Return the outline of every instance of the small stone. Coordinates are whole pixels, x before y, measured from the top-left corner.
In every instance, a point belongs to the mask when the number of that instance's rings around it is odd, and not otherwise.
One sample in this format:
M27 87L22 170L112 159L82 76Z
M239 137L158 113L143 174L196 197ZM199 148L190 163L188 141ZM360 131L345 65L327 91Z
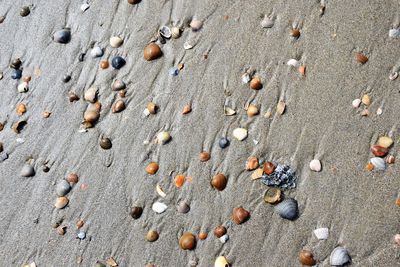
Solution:
M378 140L377 145L385 148L389 148L393 143L393 142L392 138L391 138L387 136L381 136Z
M63 76L62 80L64 83L68 83L71 79L71 76L67 74Z
M400 30L398 29L390 29L389 32L389 37L394 38L400 38Z
M184 115L189 113L193 110L192 109L190 105L185 105L182 111L183 116Z
M248 73L244 73L242 76L242 82L245 84L249 83L251 79L250 74Z
M80 231L77 235L77 236L80 240L84 240L86 237L86 233L84 231Z
M256 77L255 77L251 79L250 84L250 88L256 90L260 90L263 86L263 85L260 78Z
M220 243L224 243L222 244L226 243L229 239L229 236L226 234L222 236L218 239L222 242Z
M157 134L157 141L158 143L163 145L167 143L171 140L171 136L170 136L169 132L165 131L163 131Z
M15 80L17 80L21 78L22 76L22 70L18 69L13 69L15 70L12 70L11 74L11 78Z
M99 57L103 56L104 52L103 53L103 49L98 46L96 46L93 48L92 49L90 53L93 58Z
M116 36L114 36L110 38L110 43L111 47L116 48L120 47L123 43L123 41L120 37Z
M76 224L76 228L79 229L83 227L84 223L84 221L83 220L79 220Z
M70 184L65 180L62 180L57 184L56 189L56 194L61 197L66 195L70 192L71 188Z
M64 44L68 43L71 39L71 32L69 28L66 28L55 32L53 36L53 40L58 43Z
M56 200L55 205L54 203L55 208L60 209L62 209L68 205L69 201L70 200L66 197L65 196L61 197L58 197Z
M221 148L223 149L229 146L230 142L229 141L226 137L221 137L218 142L218 143L220 147Z
M35 175L35 171L32 165L28 164L25 164L22 169L21 168L20 175L23 177L33 177Z
M113 58L111 64L114 67L112 68L118 69L122 68L126 63L125 59L121 58L123 57L117 56Z
M354 108L358 108L359 107L361 103L361 99L354 99L352 102L353 109Z
M169 74L172 76L177 76L179 73L179 69L177 67L173 67L169 69Z
M315 159L314 159L310 162L309 166L311 170L316 172L320 172L322 168L321 163L319 160Z
M247 129L243 128L237 128L233 130L233 135L237 140L242 141L247 138L248 134Z

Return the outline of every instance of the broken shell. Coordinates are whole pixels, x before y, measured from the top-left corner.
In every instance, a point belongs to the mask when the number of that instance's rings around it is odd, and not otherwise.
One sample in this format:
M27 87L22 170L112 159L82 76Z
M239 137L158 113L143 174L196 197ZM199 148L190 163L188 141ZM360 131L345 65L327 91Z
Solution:
M378 145L385 148L389 148L393 143L393 142L392 138L391 138L387 136L381 136L378 140L377 145Z
M253 117L258 114L259 114L259 110L257 106L253 104L250 104L247 110L247 114L249 117Z
M227 231L225 227L221 225L221 226L216 227L214 231L214 235L218 238L219 238L226 234Z
M307 250L302 250L299 255L299 260L302 265L311 266L315 265L316 263L316 261L314 260L312 252Z
M114 36L110 38L110 43L111 47L116 48L120 47L123 43L123 41L120 37L116 36Z
M263 169L261 168L256 169L252 174L251 177L252 180L259 179L261 178L263 174Z
M300 66L300 62L298 60L294 59L290 59L287 63L287 65L297 68Z
M22 103L18 104L18 105L16 109L16 113L20 116L24 114L27 110L25 104Z
M246 74L245 72L242 76L242 82L245 84L249 83L251 79L250 74L246 72Z
M359 115L364 116L369 116L370 113L368 109L365 109L359 113L361 114Z
M131 215L133 219L139 219L141 216L143 212L143 208L138 206L136 206L132 208L130 214Z
M172 27L171 30L171 37L175 39L179 38L181 34L181 31L179 27Z
M320 240L324 240L328 239L329 235L329 229L327 228L318 228L313 231L314 235Z
M260 78L256 77L255 77L251 79L250 84L250 88L256 90L258 90L262 88L263 86Z
M123 100L119 100L115 102L112 108L112 112L114 113L118 113L124 110L126 106L125 107L125 102Z
M246 170L250 171L256 169L258 166L259 165L258 160L256 157L252 156L248 158L246 162Z
M4 143L0 142L0 153L3 152L4 148L3 150L3 144Z
M233 130L233 135L237 140L242 141L247 138L248 134L247 129L243 128L237 128Z
M267 162L264 163L263 168L264 173L266 173L268 175L272 174L274 171L276 167L272 162L267 161Z
M281 201L282 196L282 192L279 188L271 187L272 188L268 188L264 195L264 201L267 203L271 204L275 204Z
M364 64L368 61L368 57L361 53L357 52L356 54L355 52L355 60L360 63L363 64Z
M146 172L149 174L153 175L158 171L159 167L157 163L153 162L152 162L148 164L146 168Z
M87 122L93 123L97 121L98 120L100 116L99 112L91 110L87 110L86 112L85 110L84 116L84 120Z
M297 29L292 29L290 32L290 36L294 37L295 38L299 38L300 36L300 31Z
M330 256L330 265L337 266L341 266L349 262L350 262L350 257L347 250L345 248L341 247L336 247L332 252Z
M91 103L95 103L97 97L98 89L95 87L89 87L91 88L87 89L84 95L84 99L89 102Z
M203 25L203 22L199 20L194 19L194 20L191 21L189 26L190 26L193 31L197 31L201 29Z
M286 106L285 102L281 100L281 101L278 102L277 107L277 113L281 115L285 112Z
M69 201L67 197L63 196L64 197L58 197L56 200L55 205L54 203L55 208L60 209L64 209L62 208L66 207L69 202Z
M107 150L112 148L112 143L110 139L105 137L102 137L100 140L99 144L102 149Z
M373 167L377 170L385 170L386 168L386 164L384 160L382 158L378 157L374 157L370 159L370 162L375 166Z
M156 104L152 102L149 102L147 105L147 110L148 110L150 114L156 114L157 110L157 108L158 108Z
M378 145L372 145L370 149L373 154L378 157L384 157L388 152L388 148L383 147Z
M299 70L300 75L305 76L306 70L306 66L302 65L298 67L298 72Z
M361 100L361 101L364 105L369 106L370 104L370 98L369 96L365 94L365 96L364 94Z
M397 79L398 75L399 75L397 71L393 71L395 72L391 72L389 76L390 81L391 80L393 80Z
M166 196L165 192L163 190L159 184L157 184L156 187L156 191L161 197L165 198Z
M398 29L390 29L389 32L389 37L394 38L399 38L400 36L400 30Z
M217 174L212 178L211 182L212 188L213 186L216 190L220 191L224 190L227 184L227 178L222 174Z
M224 110L224 114L227 116L231 116L236 114L236 111L233 109L229 107L226 107L225 105Z
M170 39L172 34L170 28L166 26L162 26L159 30L159 33L163 38Z
M392 155L388 155L386 158L386 162L389 164L393 164L395 161L395 157Z
M22 169L21 168L20 175L23 177L33 177L35 175L35 171L32 165L28 164L25 164Z
M71 189L71 187L69 183L65 180L61 180L57 185L56 188L56 194L61 197L67 195Z
M161 49L158 45L154 43L151 43L147 45L144 50L144 57L147 61L151 61L156 59L160 57L161 57L162 53Z
M361 100L359 99L354 99L352 102L353 109L354 108L358 108L360 106L361 102Z
M52 112L44 111L42 113L42 117L45 118L46 118L50 117L51 113Z
M29 88L29 86L28 82L22 82L22 83L18 85L17 89L19 93L23 93L28 92Z
M310 162L309 166L311 170L316 172L320 172L322 168L321 163L319 160L315 159L314 159Z
M154 230L150 230L147 234L146 236L146 240L150 242L153 242L157 240L159 236L158 232Z
M157 142L162 145L166 144L167 143L171 140L171 136L170 136L169 132L165 131L163 131L157 134Z
M58 43L64 44L68 43L71 39L71 32L69 28L66 28L55 32L53 36L53 40Z
M174 180L175 182L175 186L179 188L182 187L185 181L185 176L183 175L177 175Z
M194 41L186 41L183 46L185 50L189 50L191 49L196 45L192 42Z
M369 162L368 164L367 162L366 168L368 171L372 171L374 169L374 165L373 164Z
M58 226L56 229L57 233L60 235L64 235L65 233L66 226Z
M92 49L90 53L93 58L99 57L103 56L104 52L103 53L103 49L98 46L97 46L93 48Z
M66 179L70 184L76 184L78 182L78 178L77 174L73 173L72 173L68 174L68 175Z
M84 223L84 221L83 220L79 220L76 224L76 228L79 229L83 227Z
M24 121L19 121L13 124L12 129L15 133L19 134L22 130L27 124L27 122L23 120Z
M117 91L122 90L126 88L126 86L125 82L119 79L115 80L112 84L111 87L113 91Z
M180 247L184 250L193 250L196 246L196 240L195 236L191 233L190 232L186 232L180 237L179 242Z
M167 209L167 205L161 202L155 202L154 204L153 202L152 209L153 211L159 214L163 213Z
M199 159L201 162L205 162L209 160L210 158L210 154L207 152L204 151L199 154Z
M187 114L191 112L191 110L192 110L190 105L185 105L182 111L182 114Z
M289 198L285 199L274 207L275 212L277 212L282 218L290 220L295 220L298 216L298 204L296 200L292 198Z
M265 15L263 20L262 20L260 24L262 28L272 28L274 24L274 21L271 19L266 15Z
M229 263L224 256L219 256L218 258L217 256L215 263L214 262L214 267L229 267Z
M248 211L241 207L238 207L233 209L232 216L233 221L237 224L241 224L247 221L250 217L250 213Z
M184 201L179 201L179 203L177 205L177 210L179 213L183 213L184 214L189 212L190 210L190 206Z

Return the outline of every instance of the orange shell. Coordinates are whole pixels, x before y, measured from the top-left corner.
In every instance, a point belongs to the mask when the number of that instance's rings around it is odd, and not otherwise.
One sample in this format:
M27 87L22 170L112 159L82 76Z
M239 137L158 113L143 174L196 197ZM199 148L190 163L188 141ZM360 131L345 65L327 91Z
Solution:
M183 175L177 175L175 178L175 186L178 188L182 187L185 181L185 176Z

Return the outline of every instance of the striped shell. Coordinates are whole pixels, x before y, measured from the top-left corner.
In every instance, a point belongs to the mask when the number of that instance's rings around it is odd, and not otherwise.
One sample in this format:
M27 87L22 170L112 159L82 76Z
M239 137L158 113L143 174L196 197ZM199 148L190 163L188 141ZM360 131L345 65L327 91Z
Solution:
M275 212L277 212L282 218L290 220L295 220L298 216L298 204L296 200L292 198L287 198L275 206Z
M341 247L336 247L332 252L330 256L330 265L335 266L341 266L347 263L351 260L347 250L345 248Z

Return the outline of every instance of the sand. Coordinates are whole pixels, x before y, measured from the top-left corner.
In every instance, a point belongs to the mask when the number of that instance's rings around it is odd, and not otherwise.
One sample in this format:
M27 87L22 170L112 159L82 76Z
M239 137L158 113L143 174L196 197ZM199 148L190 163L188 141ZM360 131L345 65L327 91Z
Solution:
M217 256L224 255L233 266L301 266L297 255L303 247L312 250L320 266L329 266L329 254L338 245L347 247L352 259L352 266L399 266L399 247L392 242L393 235L399 232L400 209L393 204L399 193L398 163L389 166L386 171L367 172L365 166L371 156L369 148L379 137L392 131L395 143L390 152L396 156L398 148L399 79L391 82L388 76L393 67L399 67L398 50L400 39L389 39L388 32L399 20L398 1L327 1L325 14L320 18L318 1L186 1L166 1L144 0L134 7L123 1L89 1L90 7L84 14L80 9L82 1L35 1L30 16L21 17L18 10L29 2L5 0L0 4L0 15L7 15L0 27L0 68L5 74L0 83L0 119L7 122L0 136L9 158L0 164L0 266L21 266L33 261L39 266L91 266L112 256L120 266L144 266L150 262L158 266L187 266L190 260L198 258L198 266L212 266ZM295 198L299 202L300 216L296 221L282 220L262 198L267 188L260 180L252 181L244 166L248 156L292 166L299 177L296 189L284 192L286 196ZM163 57L150 63L143 59L143 48L161 25L187 25L193 17L204 21L204 27L197 33L187 28L179 39L170 40L162 47ZM93 85L97 86L102 107L100 121L86 133L78 132L87 103L83 99L83 92ZM56 183L72 172L78 173L80 181L68 195L71 203L63 210L54 209ZM99 61L88 56L92 42L105 48L104 60L120 54L128 63L120 70L100 70ZM18 82L10 78L9 62L17 56L23 60L23 75L32 75L29 92L22 94L16 91ZM111 106L117 97L110 84L116 77L127 82L126 110L118 114L111 113ZM199 241L194 251L182 251L178 245L178 239L185 230L197 234L201 231L210 232L206 241ZM241 82L241 75L246 68L254 69L265 85L256 92ZM360 110L352 109L351 102L367 92L372 100L369 117L360 117ZM230 224L232 208L242 206L251 212L251 220L241 225ZM21 117L29 122L18 136L10 126L19 119L14 107L21 102L25 103L28 111ZM226 190L217 193L209 184L211 177L218 172L226 174L229 180ZM52 42L52 34L65 26L71 27L72 41L65 45ZM212 235L213 228L222 224L228 225L229 241L224 245ZM150 142L161 129L170 131L173 141L163 146ZM29 158L33 158L37 174L31 178L23 178L18 174ZM285 64L292 57L307 65L306 77L301 77L295 69ZM261 105L261 115L248 119L244 106L251 102ZM180 189L174 188L173 177L180 172L193 178ZM329 227L330 235L327 241L318 241L311 231L319 227ZM244 141L233 140L232 131L237 127L249 128L249 137ZM175 205L181 198L190 202L191 210L186 214L177 214ZM264 29L259 26L263 17L272 13L277 17L272 29ZM157 199L169 205L165 214L155 214L150 207ZM156 115L145 117L142 112L150 100L161 108ZM109 136L114 144L111 150L102 150L97 143L101 135ZM143 216L137 220L130 218L129 211L133 205L144 205ZM145 168L150 161L159 162L160 169L155 176L146 175ZM75 223L83 218L87 239L78 240ZM316 157L323 163L323 172L313 173L307 165ZM118 49L109 47L109 37L120 35L125 43ZM370 59L362 66L354 60L354 51L364 52ZM288 36L293 22L299 26L302 34L297 41ZM151 244L144 239L149 229L156 229L161 236ZM67 229L61 237L51 225L62 218ZM167 70L181 62L186 65L177 77L170 76ZM228 117L222 112L225 101L237 110L237 116ZM283 99L288 107L283 115L275 114L275 105ZM232 144L223 150L217 145L220 136L227 136ZM211 159L203 164L197 158L202 150L211 152ZM73 89L82 99L71 104L66 95ZM168 195L163 199L154 191L158 182ZM183 117L180 111L190 102L194 111ZM189 39L197 45L191 50L184 50L183 45ZM69 72L73 79L65 85L61 78ZM270 120L262 116L270 107L274 113ZM45 109L52 112L47 120L40 115ZM48 160L49 173L42 172L42 164ZM83 62L77 60L81 52L88 53ZM378 107L383 109L383 115L375 115ZM88 184L86 192L80 189L81 184Z

